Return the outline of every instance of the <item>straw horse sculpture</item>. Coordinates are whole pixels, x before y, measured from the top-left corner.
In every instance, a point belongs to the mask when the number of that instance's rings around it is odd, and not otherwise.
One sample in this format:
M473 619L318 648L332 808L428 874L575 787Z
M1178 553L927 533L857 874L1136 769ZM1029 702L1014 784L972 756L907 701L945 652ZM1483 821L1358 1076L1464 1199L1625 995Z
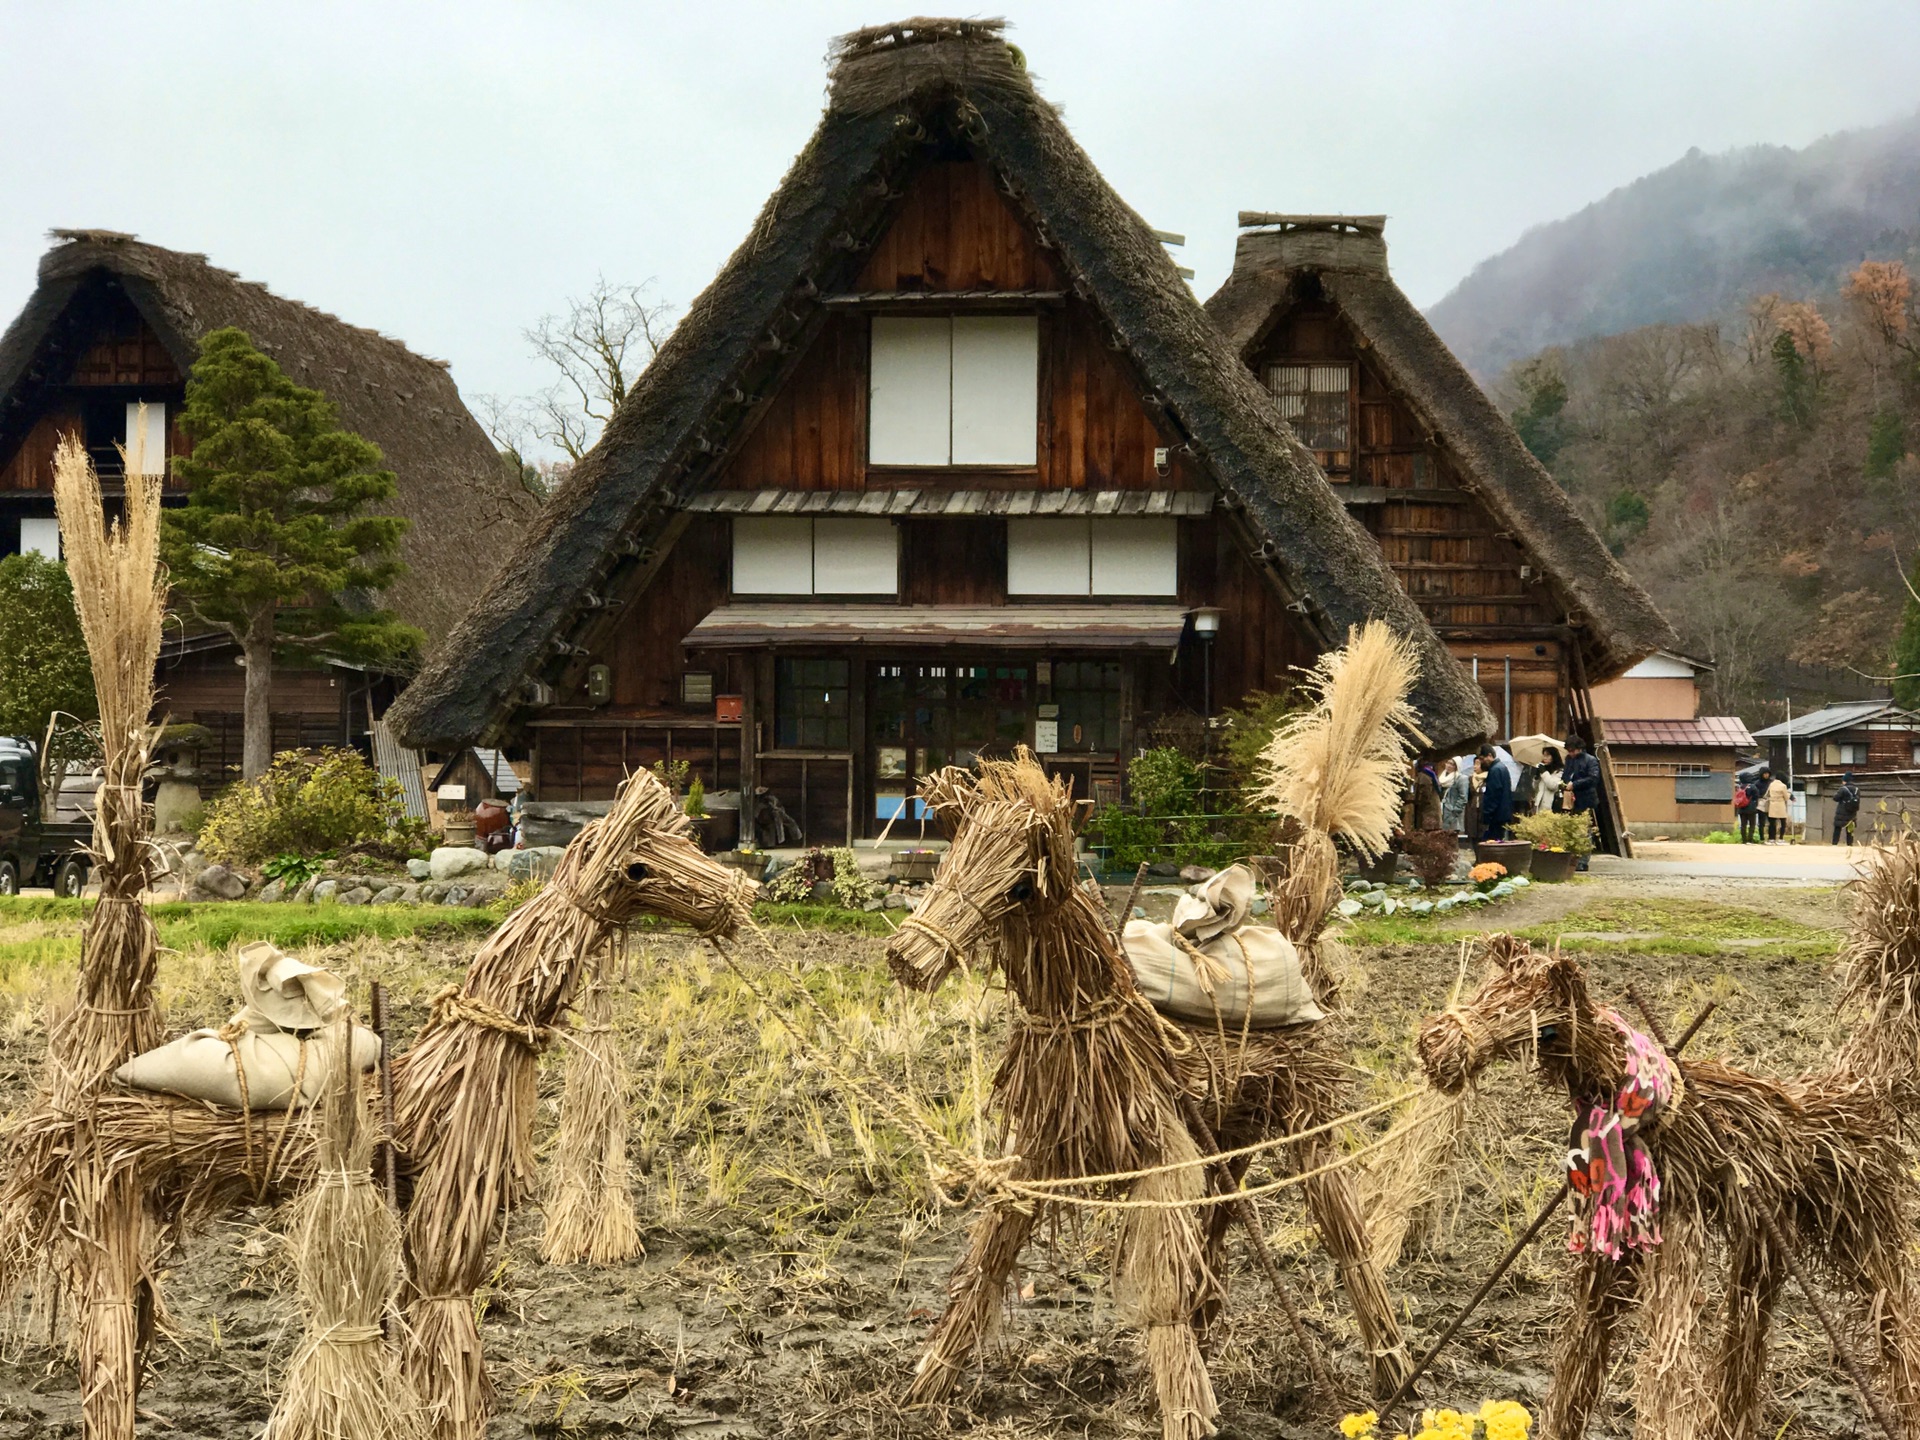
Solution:
M692 925L704 935L730 936L746 916L754 886L745 877L702 854L674 798L653 775L630 776L611 810L576 836L544 891L512 914L480 948L462 984L443 992L414 1044L393 1066L402 1181L410 1326L407 1365L435 1440L482 1440L491 1403L473 1310L499 1211L528 1190L533 1176L532 1126L537 1055L564 1018L584 975L628 924L645 913ZM140 1235L140 1283L155 1289L166 1246L197 1222L235 1206L297 1192L312 1183L320 1162L317 1129L306 1110L259 1116L143 1092L102 1087L85 1098L83 1121L98 1154L112 1156L114 1169L89 1181L142 1197L159 1231ZM49 1104L33 1111L9 1138L9 1169L0 1181L0 1290L24 1278L23 1265L58 1253L67 1202L58 1174L35 1162L75 1125L75 1116ZM132 1399L127 1400L127 1425L89 1431L90 1440L131 1435ZM129 1395L140 1363L130 1356L125 1366Z
M1920 1305L1909 1268L1915 1242L1912 1131L1920 1077L1920 840L1908 839L1876 863L1861 884L1855 931L1849 944L1846 1000L1862 1014L1830 1068L1784 1080L1757 1076L1716 1062L1685 1060L1673 1099L1641 1133L1660 1177L1658 1246L1609 1261L1592 1250L1575 1257L1572 1309L1562 1324L1542 1440L1580 1437L1605 1388L1620 1320L1638 1302L1647 1339L1635 1386L1639 1434L1660 1437L1707 1435L1723 1440L1754 1434L1765 1376L1770 1321L1789 1268L1774 1239L1788 1243L1801 1270L1864 1302L1864 1321L1895 1423L1909 1435L1920 1434ZM1576 1104L1617 1093L1626 1077L1627 1039L1594 999L1580 965L1500 935L1487 943L1491 964L1477 994L1427 1021L1418 1040L1422 1063L1436 1088L1456 1094L1496 1059L1535 1059L1542 1083L1565 1090ZM1698 1313L1707 1257L1716 1240L1728 1253L1726 1322L1710 1360Z
M1194 1160L1204 1152L1189 1120L1191 1103L1222 1146L1232 1147L1319 1123L1338 1115L1347 1087L1345 1054L1320 1024L1231 1034L1165 1020L1140 995L1106 914L1076 879L1073 800L1024 752L1013 762L982 762L979 775L951 768L927 779L921 792L954 840L928 896L889 943L888 958L897 980L930 991L977 948L996 959L1021 1010L993 1084L1017 1180L1044 1180L1118 1173ZM1135 1180L1125 1193L1143 1206L1125 1210L1116 1271L1120 1297L1146 1328L1147 1356L1168 1440L1208 1434L1217 1408L1199 1344L1200 1329L1221 1301L1226 1210L1192 1204L1207 1192L1206 1170L1192 1164ZM915 1403L943 1399L995 1318L1011 1268L1048 1207L998 1205L975 1221L968 1249L949 1281L949 1305L931 1338L910 1394ZM1375 1388L1392 1389L1406 1360L1391 1307L1368 1253L1364 1227L1343 1173L1336 1171L1307 1182L1307 1197L1327 1247L1335 1255L1375 1365ZM1305 1169L1331 1156L1328 1137L1316 1137L1287 1152Z

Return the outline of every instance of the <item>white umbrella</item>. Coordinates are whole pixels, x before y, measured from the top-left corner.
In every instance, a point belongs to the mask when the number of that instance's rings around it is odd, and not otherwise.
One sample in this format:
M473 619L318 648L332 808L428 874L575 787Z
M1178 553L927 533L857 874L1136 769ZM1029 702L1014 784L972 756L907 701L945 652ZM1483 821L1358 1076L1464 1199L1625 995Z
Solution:
M1564 757L1564 746L1561 740L1551 735L1534 734L1515 737L1508 741L1505 748L1520 763L1537 767L1544 763L1546 750L1549 746Z

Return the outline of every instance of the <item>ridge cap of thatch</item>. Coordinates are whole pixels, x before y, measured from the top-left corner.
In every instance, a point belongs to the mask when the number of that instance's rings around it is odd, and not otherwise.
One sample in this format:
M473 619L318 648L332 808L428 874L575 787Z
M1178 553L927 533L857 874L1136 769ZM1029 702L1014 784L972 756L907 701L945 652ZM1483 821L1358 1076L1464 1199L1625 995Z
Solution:
M903 105L926 92L989 90L1005 93L1032 92L1022 52L1003 38L1007 23L1003 18L976 19L917 17L862 28L837 37L828 49L828 109L863 116Z

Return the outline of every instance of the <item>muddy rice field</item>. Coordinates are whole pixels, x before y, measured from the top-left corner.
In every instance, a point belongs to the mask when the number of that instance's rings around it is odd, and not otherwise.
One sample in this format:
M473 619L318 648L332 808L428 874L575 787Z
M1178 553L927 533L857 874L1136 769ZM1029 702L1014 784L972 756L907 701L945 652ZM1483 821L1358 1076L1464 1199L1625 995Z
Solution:
M971 1213L937 1191L920 1150L833 1074L832 1057L871 1056L958 1145L993 1145L979 1106L1004 1030L1004 998L988 979L954 981L932 998L902 994L886 978L879 935L773 930L773 953L737 952L749 984L691 938L647 934L634 942L615 1017L630 1068L635 1197L647 1253L636 1262L604 1269L543 1266L537 1199L509 1217L498 1265L477 1301L498 1401L492 1436L1158 1436L1139 1352L1106 1292L1113 1230L1100 1218L1058 1227L1028 1254L999 1333L948 1408L907 1410L900 1403ZM1819 1067L1839 1039L1831 961L1846 922L1846 892L1768 882L1659 883L1595 879L1532 890L1471 920L1582 951L1600 996L1621 1002L1631 982L1682 1024L1710 998L1722 1003L1688 1052L1778 1074ZM261 1206L199 1233L165 1278L169 1323L143 1390L143 1433L160 1438L257 1434L298 1333L277 1211ZM1566 1105L1514 1066L1489 1072L1456 1155L1424 1178L1439 1199L1418 1243L1387 1277L1414 1349L1424 1350L1559 1181ZM1353 1039L1356 1105L1393 1096L1411 1084L1413 1030L1449 998L1471 929L1388 919L1351 932L1340 1024ZM1565 1223L1553 1221L1421 1387L1429 1402L1468 1407L1493 1397L1539 1406L1567 1267ZM1236 1237L1229 1310L1210 1342L1225 1435L1328 1439L1340 1416L1311 1394L1305 1361ZM1765 1431L1775 1437L1853 1435L1867 1428L1812 1314L1790 1296L1777 1329ZM15 1317L0 1358L0 1438L78 1436L76 1379L53 1317L32 1305ZM473 937L410 938L309 946L303 953L348 975L358 997L378 978L398 996L397 1034L409 1034L476 944ZM1357 1403L1364 1398L1364 1361L1336 1278L1290 1192L1260 1211L1287 1280ZM0 1116L25 1104L44 1050L48 1007L71 989L71 969L56 959L0 965ZM163 983L172 1027L220 1023L232 1007L231 956L197 949L163 957ZM1632 1431L1630 1349L1594 1429L1622 1436ZM0 915L0 944L28 957L59 921L8 926ZM558 1054L543 1069L540 1134L551 1134L561 1082ZM1345 1138L1356 1149L1391 1123L1384 1114ZM798 1004L793 984L804 984L820 1008Z

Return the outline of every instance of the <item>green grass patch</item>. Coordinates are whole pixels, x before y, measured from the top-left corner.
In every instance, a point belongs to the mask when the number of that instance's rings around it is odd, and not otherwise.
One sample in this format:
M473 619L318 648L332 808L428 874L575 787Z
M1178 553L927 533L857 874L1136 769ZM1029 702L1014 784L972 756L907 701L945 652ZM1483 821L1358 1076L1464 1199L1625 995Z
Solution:
M814 903L766 903L755 905L753 915L756 922L771 931L787 929L880 934L891 934L898 922L883 918L884 912L872 912Z
M1554 919L1522 929L1517 933L1535 943L1559 942L1569 950L1602 950L1631 953L1715 955L1731 950L1767 956L1822 959L1836 953L1844 937L1841 928L1826 928L1769 913L1710 901L1654 898L1601 900ZM1601 939L1584 932L1628 936L1620 940Z

